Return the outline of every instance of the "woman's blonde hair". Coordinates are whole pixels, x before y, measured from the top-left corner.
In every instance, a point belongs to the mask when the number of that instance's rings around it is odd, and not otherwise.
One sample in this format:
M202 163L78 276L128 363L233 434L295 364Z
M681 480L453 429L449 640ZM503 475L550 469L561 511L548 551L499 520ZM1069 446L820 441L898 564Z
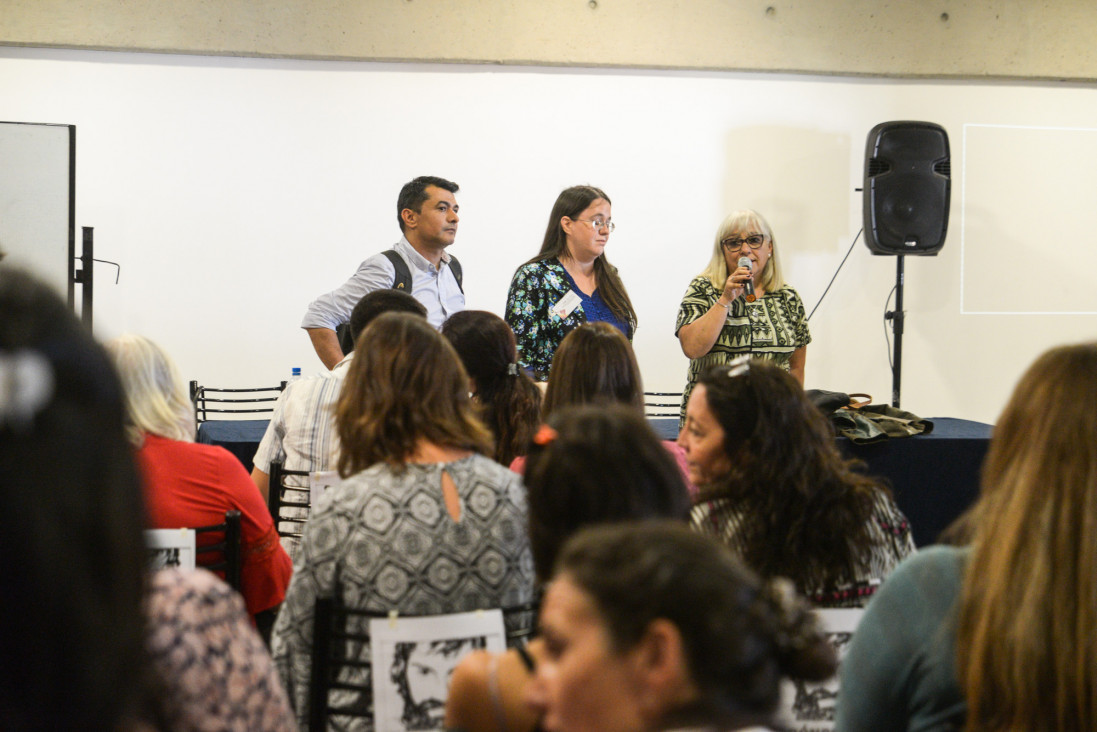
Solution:
M1097 572L1097 375L1097 342L1055 348L1042 355L1021 378L993 433L982 475L982 491L973 513L973 542L962 593L957 636L957 670L968 706L966 730L1097 730Z
M399 467L414 453L420 440L451 448L467 449L481 454L492 455L493 443L491 434L475 414L475 407L469 394L469 377L456 352L449 342L422 317L405 313L386 313L373 320L359 336L340 397L335 408L335 423L341 447L338 468L341 475L347 477L380 462Z
M748 209L730 213L718 227L715 238L712 256L708 264L700 276L707 278L717 290L722 290L729 275L723 248L721 242L731 234L738 232L756 232L762 234L772 246L772 252L766 265L757 278L757 286L767 293L780 289L785 283L783 277L777 245L768 222L758 212Z
M152 434L179 441L194 441L195 421L193 407L187 395L175 364L165 351L146 337L133 334L124 334L107 343L106 348L117 370L123 385L127 415L127 432L131 442L139 446L143 440L143 434Z

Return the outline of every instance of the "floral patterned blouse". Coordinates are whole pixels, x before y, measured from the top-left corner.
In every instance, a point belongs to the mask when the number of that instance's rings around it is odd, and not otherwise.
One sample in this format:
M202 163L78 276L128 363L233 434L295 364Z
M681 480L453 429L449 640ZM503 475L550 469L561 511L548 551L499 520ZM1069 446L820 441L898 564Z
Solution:
M568 333L589 320L582 304L577 305L573 311L562 319L550 309L572 289L572 283L564 268L557 259L526 264L516 271L509 288L505 314L505 319L516 335L519 363L530 371L533 379L546 382L556 349ZM635 328L629 323L626 334L630 342Z
M787 371L792 353L811 342L804 306L796 291L787 285L757 299L754 303L748 303L740 296L731 303L726 322L711 350L706 355L690 360L681 408L681 421L684 422L686 406L691 392L701 373L711 365L728 363L736 357L746 354L772 361ZM700 318L712 308L722 293L706 277L700 276L692 280L681 302L675 328L676 335L682 327Z
M233 589L205 570L164 569L152 574L146 604L149 627L146 646L162 692L158 700L164 723L172 730L262 730L291 732L296 729L295 719L288 699L267 649L246 614L242 598Z

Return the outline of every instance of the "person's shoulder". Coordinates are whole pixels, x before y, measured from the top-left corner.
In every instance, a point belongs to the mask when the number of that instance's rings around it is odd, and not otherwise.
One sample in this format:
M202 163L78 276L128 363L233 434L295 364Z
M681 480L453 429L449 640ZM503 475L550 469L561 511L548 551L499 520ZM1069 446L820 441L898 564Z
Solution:
M932 545L918 550L901 561L884 583L885 588L890 584L897 586L904 585L927 589L954 586L960 583L969 553L968 548L939 545Z
M514 277L528 277L541 275L547 272L562 272L563 268L556 259L550 260L540 260L528 262L521 265L516 269Z
M231 608L238 595L231 587L212 573L203 569L186 570L177 568L166 568L151 573L149 581L148 612L150 619L170 617L189 617L192 610L203 607L218 606ZM243 613L242 604L236 609Z
M475 453L466 459L470 468L480 475L485 476L500 484L516 482L520 480L520 476L508 467L500 464L488 456Z
M686 297L695 296L699 294L707 295L716 291L710 279L704 275L697 275L691 279L687 287L686 293Z

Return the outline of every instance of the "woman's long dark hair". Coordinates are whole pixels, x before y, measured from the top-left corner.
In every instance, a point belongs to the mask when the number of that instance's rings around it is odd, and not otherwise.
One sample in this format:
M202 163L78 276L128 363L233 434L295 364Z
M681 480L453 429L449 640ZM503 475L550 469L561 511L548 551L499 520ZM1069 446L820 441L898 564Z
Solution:
M551 211L542 246L538 254L525 264L548 261L567 256L566 236L560 222L563 217L576 218L595 201L601 199L611 204L610 198L600 189L592 186L574 186L561 191ZM594 260L594 269L597 286L603 300L616 317L628 325L629 339L634 334L637 321L636 312L615 267L611 265L603 254Z
M21 271L0 268L0 469L0 498L6 511L0 538L0 729L119 729L138 718L151 677L145 648L143 510L139 478L126 432L122 388L105 352L48 285Z
M850 583L865 563L870 539L868 527L878 495L889 491L883 484L856 471L860 464L841 456L830 424L804 393L795 379L778 367L759 360L749 361L749 367L720 365L706 370L700 378L710 410L724 430L724 449L733 464L732 472L716 485L702 487L700 500L727 499L716 503L743 519L739 550L747 564L764 577L783 576L790 578L801 593Z
M495 436L494 460L507 466L517 457L526 454L532 437L540 422L542 397L540 389L517 363L516 340L512 330L501 318L487 311L466 310L455 313L444 322L442 332L457 352L475 385L475 396L480 408L480 416Z

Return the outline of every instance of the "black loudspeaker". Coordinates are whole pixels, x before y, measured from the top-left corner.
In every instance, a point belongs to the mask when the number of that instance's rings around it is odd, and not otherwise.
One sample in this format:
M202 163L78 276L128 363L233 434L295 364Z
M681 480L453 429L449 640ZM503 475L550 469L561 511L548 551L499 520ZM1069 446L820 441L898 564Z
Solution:
M943 246L947 230L951 190L949 142L945 128L933 123L912 121L895 121L878 124L869 133L866 144L863 205L865 243L875 255L935 255Z

